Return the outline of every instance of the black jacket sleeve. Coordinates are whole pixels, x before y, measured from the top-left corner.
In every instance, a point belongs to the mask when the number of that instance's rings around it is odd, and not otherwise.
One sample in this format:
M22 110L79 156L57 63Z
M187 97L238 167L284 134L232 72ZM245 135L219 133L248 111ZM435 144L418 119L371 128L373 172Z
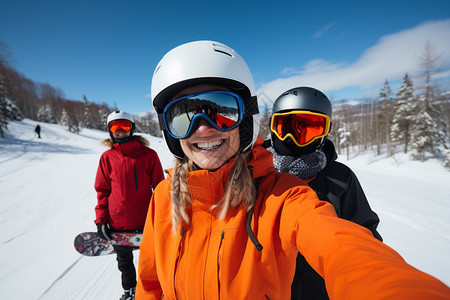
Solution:
M326 166L309 185L316 191L320 199L332 203L339 217L353 222L367 228L373 233L374 237L382 241L382 237L376 230L380 220L375 212L371 208L360 184L354 172L344 164L334 161Z

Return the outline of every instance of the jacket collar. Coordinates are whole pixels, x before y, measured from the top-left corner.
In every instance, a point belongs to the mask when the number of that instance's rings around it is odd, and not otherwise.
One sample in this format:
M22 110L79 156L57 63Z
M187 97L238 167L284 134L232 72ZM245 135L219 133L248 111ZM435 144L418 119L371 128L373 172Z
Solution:
M328 164L335 161L336 160L338 156L335 149L333 142L328 139L326 139L322 148L326 156L327 160L327 164Z
M113 144L113 150L121 152L124 156L128 156L133 154L134 153L135 153L143 147L142 143L136 140L132 140L132 141L125 143L120 143L122 144L116 143Z
M264 141L259 135L252 149L252 156L251 161L247 164L253 168L253 177L254 179L262 177L274 171L273 164L273 154L264 147L263 146Z

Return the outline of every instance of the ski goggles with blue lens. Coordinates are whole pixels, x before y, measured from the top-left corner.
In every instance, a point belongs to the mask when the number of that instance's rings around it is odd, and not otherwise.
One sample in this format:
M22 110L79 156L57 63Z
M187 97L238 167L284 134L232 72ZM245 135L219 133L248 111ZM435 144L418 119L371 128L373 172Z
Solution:
M179 139L183 139L187 138L197 129L200 118L202 118L210 123L216 129L222 131L228 131L238 127L243 118L244 112L244 104L241 96L235 93L227 91L208 91L200 93L188 95L171 101L165 108L163 113L164 125L168 133L174 138Z

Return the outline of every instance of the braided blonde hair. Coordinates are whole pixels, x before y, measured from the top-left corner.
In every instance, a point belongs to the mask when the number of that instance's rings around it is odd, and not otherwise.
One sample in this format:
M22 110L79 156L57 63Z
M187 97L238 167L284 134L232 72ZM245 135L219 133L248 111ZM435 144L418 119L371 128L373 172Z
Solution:
M225 184L225 193L223 198L217 203L212 206L211 210L215 209L219 210L217 215L219 219L224 219L230 207L237 207L243 204L249 210L254 206L256 199L256 191L251 173L247 166L247 160L251 152L244 153L237 153L235 161L231 169ZM190 213L192 205L192 200L190 195L186 176L188 172L196 170L194 163L186 157L182 159L176 158L173 170L173 175L171 181L172 220L174 234L178 226L182 223L188 226L190 225Z

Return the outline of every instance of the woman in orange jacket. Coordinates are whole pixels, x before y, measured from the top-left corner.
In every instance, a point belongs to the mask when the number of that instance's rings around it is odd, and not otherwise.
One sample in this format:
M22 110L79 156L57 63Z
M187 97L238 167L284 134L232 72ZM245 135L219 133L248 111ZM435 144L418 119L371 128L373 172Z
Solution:
M174 167L154 191L147 216L139 258L136 299L289 299L297 252L302 253L309 263L325 280L330 299L450 299L450 289L441 282L407 264L396 252L373 237L369 230L337 217L331 204L319 200L314 192L302 181L295 176L276 172L272 165L272 154L262 147L262 139L257 137L259 128L256 92L251 74L244 60L232 49L220 43L209 41L196 41L179 46L167 53L157 66L152 81L152 97L168 147L175 156ZM227 118L226 124L218 121Z

